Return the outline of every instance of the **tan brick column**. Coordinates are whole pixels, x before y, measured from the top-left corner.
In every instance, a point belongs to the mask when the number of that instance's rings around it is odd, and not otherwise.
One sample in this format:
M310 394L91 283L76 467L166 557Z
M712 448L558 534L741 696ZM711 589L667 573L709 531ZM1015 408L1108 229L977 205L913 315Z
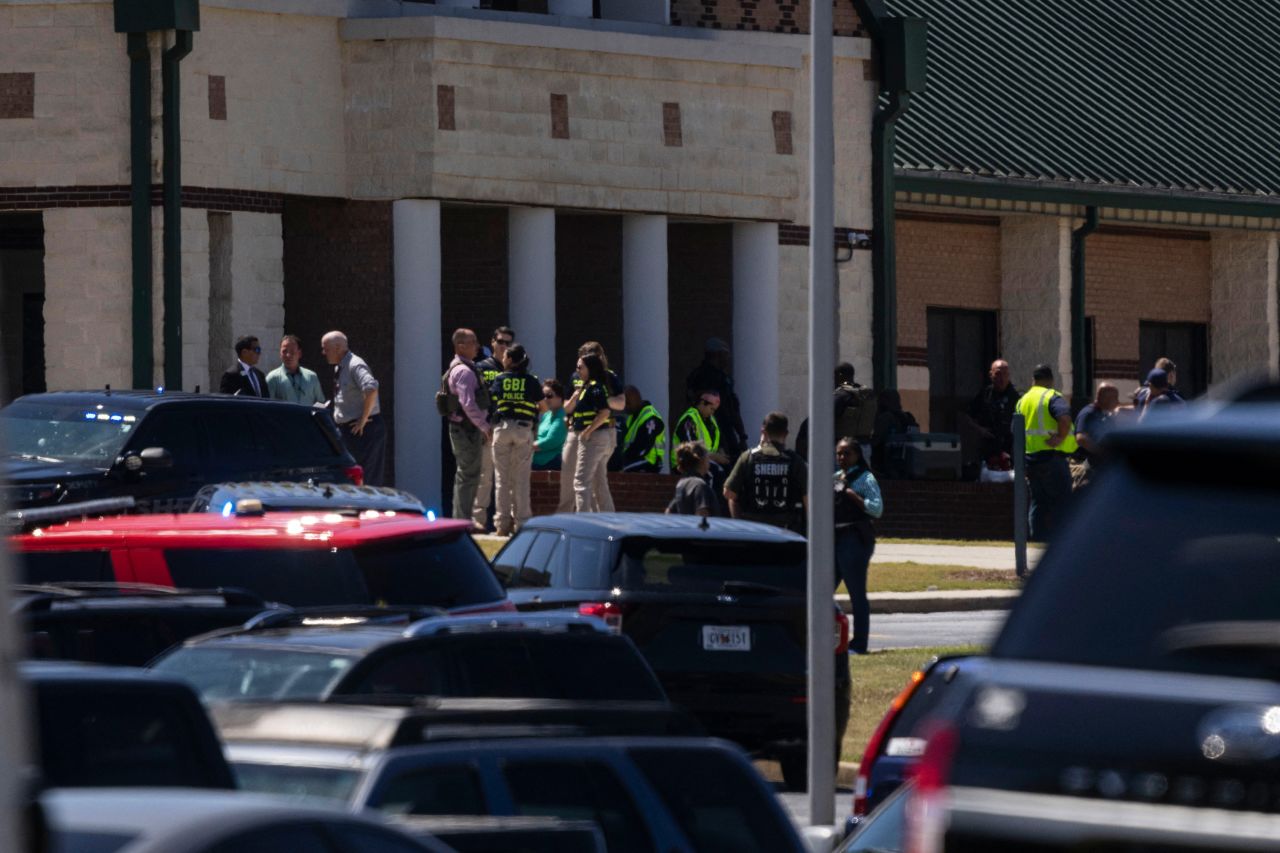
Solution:
M1032 371L1037 363L1048 363L1055 371L1055 387L1068 395L1072 385L1070 341L1070 259L1071 219L1057 217L1018 215L1001 218L1001 349L1003 356L1010 363L1014 384L1022 390L1032 385Z
M1274 376L1280 363L1280 319L1277 314L1278 244L1280 236L1273 232L1268 233L1223 231L1213 233L1211 239L1211 263L1210 380L1215 383L1250 373L1269 373Z

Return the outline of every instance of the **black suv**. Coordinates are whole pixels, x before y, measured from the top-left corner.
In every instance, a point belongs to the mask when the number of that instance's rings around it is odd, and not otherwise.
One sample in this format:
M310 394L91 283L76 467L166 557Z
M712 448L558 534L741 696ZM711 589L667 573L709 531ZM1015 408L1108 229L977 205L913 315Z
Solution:
M759 754L778 759L788 787L801 788L807 779L806 541L798 534L754 522L651 514L573 514L532 518L494 559L495 569L519 610L575 609L581 614L597 616L634 641L654 669L672 701L691 711L712 735L730 739ZM846 621L841 613L837 625L842 636L831 640L836 659L837 745L848 721L850 695Z
M497 614L452 617L430 608L353 608L333 607L264 613L241 629L229 629L190 639L152 664L154 670L189 681L207 702L234 700L292 700L391 699L429 696L623 701L665 705L666 697L654 674L629 640L612 635L596 620L575 615Z
M227 396L145 391L57 392L23 396L0 410L0 427L7 441L0 478L7 481L7 505L12 510L129 496L140 511L180 512L188 509L197 491L206 483L233 480L284 480L346 483L362 479L360 470L344 446L328 412L291 403Z
M1102 474L1039 564L987 657L966 665L963 688L947 697L932 723L921 728L929 740L917 770L915 837L935 840L921 850L1180 850L1274 849L1280 834L1280 472L1280 405L1260 403L1228 407L1212 415L1171 417L1107 436L1110 456ZM1027 835L1032 815L1040 828Z

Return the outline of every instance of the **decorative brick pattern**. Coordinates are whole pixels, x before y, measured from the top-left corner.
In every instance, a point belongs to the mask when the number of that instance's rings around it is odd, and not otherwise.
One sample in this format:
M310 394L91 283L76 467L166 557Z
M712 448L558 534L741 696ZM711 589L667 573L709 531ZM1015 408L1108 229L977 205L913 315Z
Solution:
M685 377L702 361L704 341L711 336L729 342L733 341L733 225L674 222L668 225L669 401L672 410L684 411Z
M805 34L809 32L810 11L809 0L672 0L670 11L672 25L734 30L742 30ZM838 36L868 36L851 3L843 0L833 0L833 33Z
M792 113L788 111L773 111L772 116L772 121L776 154L793 155L792 120Z
M557 139L570 139L567 95L552 93L550 97L551 129L551 137Z
M906 346L897 346L897 362L899 366L911 366L928 367L928 347Z
M0 119L21 119L34 118L34 104L35 98L34 73L0 73Z
M682 130L680 104L676 102L663 102L663 129L664 145L671 147L682 147Z
M227 120L226 77L218 75L208 75L208 95L209 119L223 121Z
M1099 378L1130 378L1137 377L1141 371L1141 367L1137 359L1094 359L1094 375Z
M455 87L450 85L436 85L437 125L438 130L452 131L456 130L455 109Z
M785 223L778 226L779 245L786 246L808 246L810 242L810 226ZM852 247L847 234L850 229L837 226L834 230L833 240L835 248L848 250ZM871 234L870 229L857 229L862 233Z
M129 185L100 186L87 185L81 186L29 187L0 187L0 211L129 206L131 193ZM181 194L182 206L186 208L267 213L282 213L284 204L285 194L230 189L183 186ZM151 188L151 202L154 207L162 205L163 186L155 183Z

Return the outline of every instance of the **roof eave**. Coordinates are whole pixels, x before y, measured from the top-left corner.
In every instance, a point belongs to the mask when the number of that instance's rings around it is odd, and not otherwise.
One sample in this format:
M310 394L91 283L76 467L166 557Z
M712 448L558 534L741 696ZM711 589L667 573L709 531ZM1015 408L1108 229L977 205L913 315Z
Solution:
M896 190L910 192L1001 200L1164 211L1250 217L1280 217L1280 197L1248 199L1226 194L1200 192L1151 190L1083 185L1075 183L1055 181L974 177L950 172L895 169Z

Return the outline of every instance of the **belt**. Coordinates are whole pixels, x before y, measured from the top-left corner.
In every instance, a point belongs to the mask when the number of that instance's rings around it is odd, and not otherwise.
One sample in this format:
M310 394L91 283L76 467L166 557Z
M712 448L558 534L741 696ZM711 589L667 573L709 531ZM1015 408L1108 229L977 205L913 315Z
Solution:
M504 417L499 419L503 423L522 427L531 428L533 425L533 421L525 419L520 419L508 417Z
M341 422L336 422L339 427L350 425L358 422L359 418ZM374 421L380 419L380 413L375 413L366 420L366 424Z

